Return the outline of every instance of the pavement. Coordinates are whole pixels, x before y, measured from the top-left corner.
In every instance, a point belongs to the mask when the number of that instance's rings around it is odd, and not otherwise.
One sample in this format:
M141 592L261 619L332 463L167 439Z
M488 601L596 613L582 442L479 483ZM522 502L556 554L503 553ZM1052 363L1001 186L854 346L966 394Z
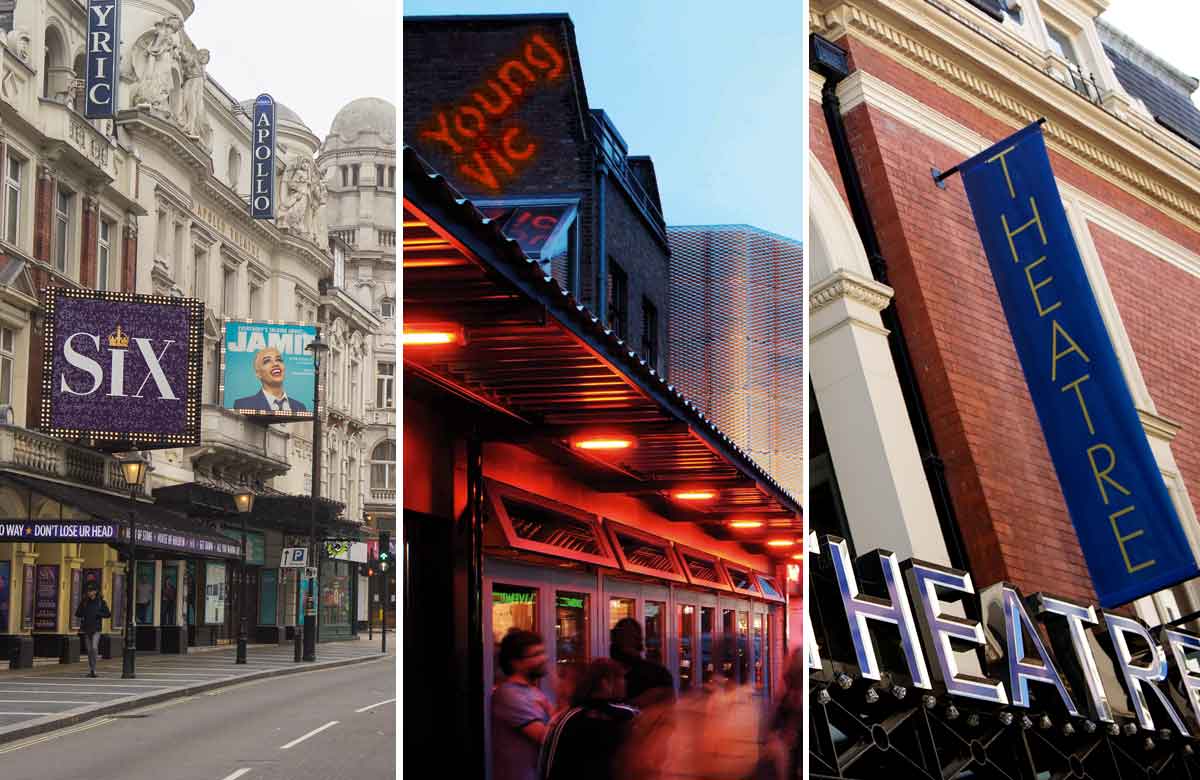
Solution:
M0 745L0 774L6 780L237 780L391 780L396 777L396 654L380 655L375 644L376 657L369 661L327 669L312 669L290 675L238 683L103 717L20 741Z
M96 679L88 678L86 661L78 664L43 666L30 670L0 670L0 750L5 743L160 702L201 693L244 682L362 663L382 658L378 636L373 642L363 639L322 643L317 646L317 662L295 663L293 645L250 645L245 665L234 664L235 648L231 646L180 655L138 653L135 666L136 679L122 680L122 660L118 657L98 662Z

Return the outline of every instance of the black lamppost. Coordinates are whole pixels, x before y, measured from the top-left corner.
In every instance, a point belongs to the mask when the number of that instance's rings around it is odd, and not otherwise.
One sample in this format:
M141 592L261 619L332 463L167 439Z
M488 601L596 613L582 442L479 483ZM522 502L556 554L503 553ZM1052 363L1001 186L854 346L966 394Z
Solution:
M241 519L241 582L239 598L239 632L237 641L236 664L247 664L247 644L248 640L246 615L247 603L246 587L247 573L247 551L248 543L246 521L253 508L255 493L248 488L234 494L234 502Z
M129 529L128 570L126 580L126 603L125 638L122 679L135 679L135 663L136 645L134 611L134 587L137 574L136 544L136 499L138 490L143 484L151 465L142 457L140 451L119 461L123 477L130 490L131 507Z
M319 328L316 339L307 345L306 350L313 352L315 374L312 443L313 451L309 552L309 562L316 569L317 577L309 581L309 596L314 602L314 608L310 610L306 603L304 608L303 651L303 660L309 662L316 661L316 623L314 587L319 577L319 566L316 536L320 497L320 488L322 453L320 398L322 357L329 349L329 345L321 340Z

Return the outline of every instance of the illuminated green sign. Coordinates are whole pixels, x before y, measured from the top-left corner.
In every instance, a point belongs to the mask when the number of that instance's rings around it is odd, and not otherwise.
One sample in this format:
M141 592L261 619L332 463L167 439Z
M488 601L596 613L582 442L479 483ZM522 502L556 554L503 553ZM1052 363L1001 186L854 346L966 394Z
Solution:
M534 603L535 599L535 593L531 591L493 591L493 603L498 604L529 603Z
M583 609L585 605L583 597L569 597L561 595L557 597L557 606L563 608Z

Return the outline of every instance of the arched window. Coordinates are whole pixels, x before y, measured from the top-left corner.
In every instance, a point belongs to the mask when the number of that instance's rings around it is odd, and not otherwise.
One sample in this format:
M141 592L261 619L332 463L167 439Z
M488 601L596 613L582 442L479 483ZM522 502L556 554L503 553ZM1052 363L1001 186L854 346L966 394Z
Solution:
M54 25L45 29L45 45L42 77L43 81L42 97L50 99L55 97L59 93L65 91L67 85L59 83L62 77L63 69L67 67L68 57L66 44L60 31Z
M73 107L75 111L82 114L85 110L85 97L86 56L82 53L75 57L73 68L75 83L75 87L73 93Z
M396 442L392 440L385 440L377 445L372 451L371 460L371 491L382 490L395 490L396 484Z

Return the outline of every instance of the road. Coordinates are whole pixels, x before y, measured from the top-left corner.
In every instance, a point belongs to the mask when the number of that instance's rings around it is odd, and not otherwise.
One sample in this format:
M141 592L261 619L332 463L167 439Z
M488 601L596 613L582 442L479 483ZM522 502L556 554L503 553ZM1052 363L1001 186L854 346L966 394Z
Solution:
M359 780L392 780L396 775L396 677L395 654L376 661L241 684L108 717L0 747L0 774L6 780L340 780L349 776Z

